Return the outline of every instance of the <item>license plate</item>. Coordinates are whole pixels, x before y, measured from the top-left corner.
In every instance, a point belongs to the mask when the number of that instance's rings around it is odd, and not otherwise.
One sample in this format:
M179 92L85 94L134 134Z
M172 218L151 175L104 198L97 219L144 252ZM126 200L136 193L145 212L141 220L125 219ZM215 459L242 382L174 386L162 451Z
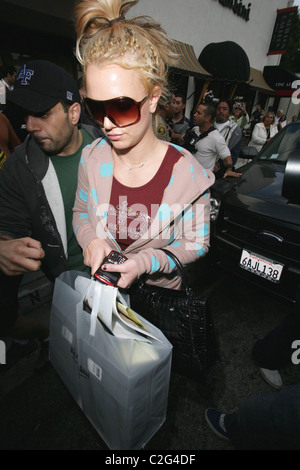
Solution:
M284 265L275 262L269 259L263 258L256 254L243 249L240 261L240 267L268 280L275 283L279 282Z

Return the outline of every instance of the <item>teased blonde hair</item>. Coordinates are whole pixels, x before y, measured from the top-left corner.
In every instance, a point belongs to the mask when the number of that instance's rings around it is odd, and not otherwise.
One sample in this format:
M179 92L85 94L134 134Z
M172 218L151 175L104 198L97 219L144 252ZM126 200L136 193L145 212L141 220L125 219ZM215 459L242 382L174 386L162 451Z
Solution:
M140 74L148 91L152 90L154 86L158 85L165 96L168 77L168 70L170 66L176 67L178 57L172 45L172 41L161 27L150 18L143 16L129 19L125 19L125 15L130 8L138 2L138 0L79 0L74 10L75 27L77 35L76 52L76 57L86 70L87 64L114 63L125 68L136 69Z

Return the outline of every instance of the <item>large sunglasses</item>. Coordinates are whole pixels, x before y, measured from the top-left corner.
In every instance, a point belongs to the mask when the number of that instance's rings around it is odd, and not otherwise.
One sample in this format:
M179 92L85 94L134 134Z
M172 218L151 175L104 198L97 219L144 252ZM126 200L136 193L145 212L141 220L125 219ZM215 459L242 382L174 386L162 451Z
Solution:
M104 122L104 118L106 117L118 127L126 127L135 124L139 121L141 116L140 113L141 107L147 99L149 95L148 95L138 102L128 97L119 97L103 101L94 100L90 98L85 98L84 102L85 102L87 109L92 118L99 122L103 128Z

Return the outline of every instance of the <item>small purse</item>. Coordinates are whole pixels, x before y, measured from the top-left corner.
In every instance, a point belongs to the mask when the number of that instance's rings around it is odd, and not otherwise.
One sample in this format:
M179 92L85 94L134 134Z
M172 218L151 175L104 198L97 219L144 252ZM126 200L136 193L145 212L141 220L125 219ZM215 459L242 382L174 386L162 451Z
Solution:
M217 356L217 349L209 297L196 295L189 285L187 276L181 263L175 255L166 249L162 249L175 263L182 279L182 290L176 290L148 285L142 281L132 285L128 291L130 298L130 304L134 311L141 312L144 317L162 331L173 346L172 370L198 381L204 381L210 368L213 364Z

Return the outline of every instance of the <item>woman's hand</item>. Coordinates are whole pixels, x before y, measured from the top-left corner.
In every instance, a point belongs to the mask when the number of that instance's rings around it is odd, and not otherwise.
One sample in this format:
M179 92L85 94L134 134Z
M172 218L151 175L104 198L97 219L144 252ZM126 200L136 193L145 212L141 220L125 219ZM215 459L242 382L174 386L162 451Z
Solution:
M138 278L138 269L136 264L133 259L129 259L121 264L105 264L101 267L104 271L113 272L120 272L121 275L116 285L121 288L128 288L132 284L134 280Z
M98 238L91 241L88 245L84 251L84 264L91 267L91 274L93 275L101 265L104 259L112 250L106 241L105 241Z

